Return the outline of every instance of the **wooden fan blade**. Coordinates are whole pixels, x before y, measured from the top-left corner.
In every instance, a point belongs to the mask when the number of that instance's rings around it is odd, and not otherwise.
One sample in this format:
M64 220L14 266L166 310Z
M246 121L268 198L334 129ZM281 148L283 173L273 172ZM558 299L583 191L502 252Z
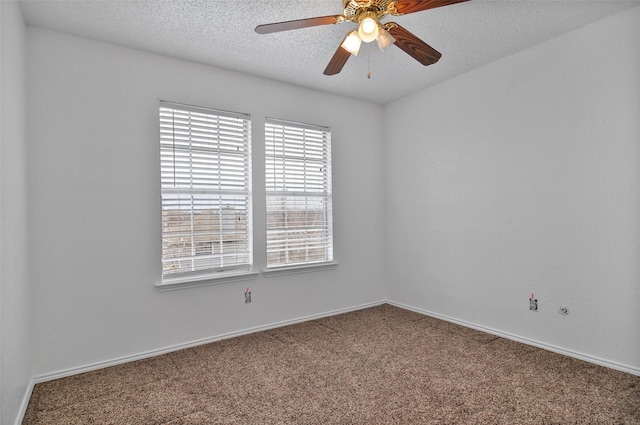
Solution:
M395 45L404 51L425 66L436 63L440 59L441 54L423 41L402 27L394 23L390 24L386 24L385 27L390 34L395 38Z
M352 54L340 46L343 44L341 43L331 59L324 72L325 75L334 75L339 73L342 69L351 55Z
M328 16L318 17L296 20L260 25L255 28L255 31L260 34L265 34L277 32L304 28L323 25L334 24L341 22L343 17L342 15L337 15L333 16Z
M395 6L398 14L407 14L426 10L449 5L462 2L468 1L470 0L398 0Z

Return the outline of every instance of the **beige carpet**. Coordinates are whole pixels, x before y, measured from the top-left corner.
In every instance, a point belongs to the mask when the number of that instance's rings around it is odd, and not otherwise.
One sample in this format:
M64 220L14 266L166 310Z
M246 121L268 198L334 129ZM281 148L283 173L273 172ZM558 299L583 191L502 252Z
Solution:
M482 424L640 424L640 378L434 319L387 305L226 340L149 359L36 385L23 424L181 424Z

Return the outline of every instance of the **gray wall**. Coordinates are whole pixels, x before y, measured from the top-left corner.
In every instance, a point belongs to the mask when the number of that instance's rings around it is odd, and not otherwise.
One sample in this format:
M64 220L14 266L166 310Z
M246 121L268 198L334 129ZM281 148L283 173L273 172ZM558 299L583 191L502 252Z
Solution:
M26 156L26 88L25 84L26 52L25 25L17 4L12 2L0 2L0 43L0 217L0 391L1 395L0 414L0 424L12 424L25 408L30 392L32 377L31 342L31 294L27 270L27 234L28 222Z
M389 298L400 304L615 367L640 373L639 247L640 179L640 8L636 7L386 106L386 218ZM533 292L539 301L539 312L530 313L528 299ZM569 308L569 316L557 314L561 305Z

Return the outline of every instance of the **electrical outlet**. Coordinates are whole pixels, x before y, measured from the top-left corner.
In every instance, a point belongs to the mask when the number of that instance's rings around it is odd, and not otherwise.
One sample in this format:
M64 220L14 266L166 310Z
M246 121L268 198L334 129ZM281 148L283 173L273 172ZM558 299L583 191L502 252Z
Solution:
M251 303L251 293L247 288L247 291L245 293L245 304L247 304Z
M530 303L530 311L537 311L538 309L538 300L533 298L531 298L529 299Z

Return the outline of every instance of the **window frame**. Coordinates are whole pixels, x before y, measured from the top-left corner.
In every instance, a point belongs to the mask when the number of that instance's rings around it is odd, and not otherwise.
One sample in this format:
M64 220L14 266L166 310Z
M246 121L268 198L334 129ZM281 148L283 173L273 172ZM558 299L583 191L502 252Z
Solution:
M259 274L253 271L253 208L252 185L251 120L250 114L239 113L160 100L158 111L159 115L161 214L161 260L162 264L161 281L155 285L162 290L196 286L255 278ZM189 238L191 250L190 261L197 262L199 254L195 252L197 245L196 236L202 234L193 228L200 224L204 237L221 236L217 243L220 249L214 255L214 250L208 255L209 267L200 267L184 272L166 273L165 264L170 261L178 262L185 261L189 256L170 257L165 251L165 242L172 234L165 225L165 220L171 220L169 214L165 215L166 205L178 206L176 211L189 217L191 228L184 233ZM224 246L230 242L235 247L238 240L240 251L233 251L242 260L237 264L224 267ZM176 135L176 119L174 114L171 123L163 119L163 114L171 113L176 111L182 116L189 116L188 124L185 124L181 138ZM229 222L224 211L230 203L237 205L239 210L232 215L234 230L224 229ZM218 134L224 128L220 123L229 121L238 124L230 136ZM193 122L191 116L202 118L203 114L217 124L205 123L205 129ZM167 182L167 165L174 181L172 188ZM224 144L235 145L238 153L220 145ZM181 161L179 154L188 155L188 160ZM241 164L224 165L230 159ZM197 200L206 206L195 207ZM181 200L188 200L189 206L185 207ZM242 223L239 231L235 218ZM201 220L196 226L198 210ZM197 165L194 153L200 155ZM213 266L218 258L220 262L218 267ZM216 131L214 138L209 137ZM197 137L196 131L203 137Z
M272 276L333 268L337 265L334 254L331 138L331 131L329 127L290 121L265 116L265 154L264 158L265 168L265 199L266 267L263 271L264 276ZM270 264L269 255L275 251L270 246L270 234L274 230L270 225L270 200L277 197L304 198L322 199L324 211L322 229L325 233L322 248L325 252L324 259ZM318 152L322 152L321 167L321 177L312 172L308 173L308 163L318 163ZM289 168L287 171L287 159L292 160L287 156L296 150L294 161L289 161ZM281 148L278 165L276 166L277 148ZM279 167L283 168L284 176L275 170ZM281 134L276 137L276 128L280 128ZM292 169L300 167L306 171L301 172ZM320 148L318 144L318 136L322 140ZM322 181L322 189L318 190L320 181ZM286 183L287 178L295 183ZM307 181L307 173L311 176ZM293 137L288 142L287 137ZM307 151L307 142L310 146Z

